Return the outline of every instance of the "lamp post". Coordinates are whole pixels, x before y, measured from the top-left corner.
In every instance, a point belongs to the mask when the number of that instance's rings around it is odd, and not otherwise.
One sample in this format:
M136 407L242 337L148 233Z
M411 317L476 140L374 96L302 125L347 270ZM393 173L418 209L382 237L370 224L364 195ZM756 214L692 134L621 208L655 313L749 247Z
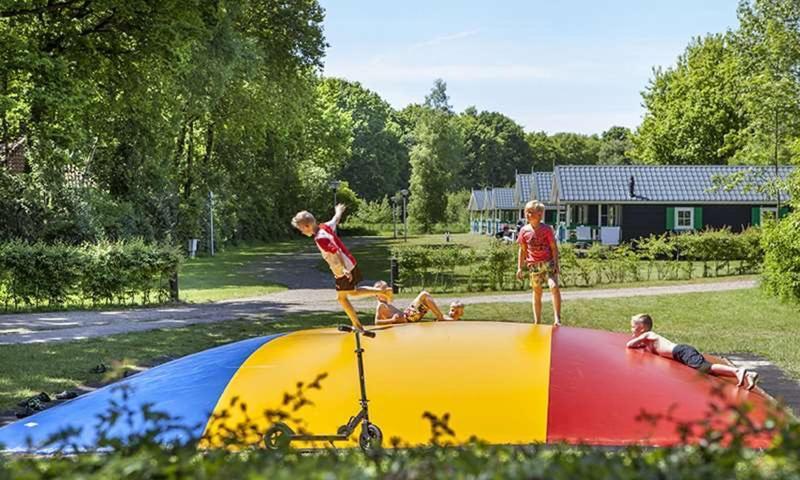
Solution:
M403 212L404 234L404 242L407 242L407 233L408 229L407 214L407 198L410 192L406 189L401 189L400 193L403 199Z
M392 203L392 207L393 229L393 238L396 239L397 237L397 208L399 201L396 194L390 199Z
M210 256L214 257L215 253L214 225L214 214L213 212L214 196L213 192L209 191L208 197L210 224L209 246Z
M342 181L337 180L333 180L329 182L329 186L333 189L334 207L337 205L337 195L338 187L340 186L341 182Z

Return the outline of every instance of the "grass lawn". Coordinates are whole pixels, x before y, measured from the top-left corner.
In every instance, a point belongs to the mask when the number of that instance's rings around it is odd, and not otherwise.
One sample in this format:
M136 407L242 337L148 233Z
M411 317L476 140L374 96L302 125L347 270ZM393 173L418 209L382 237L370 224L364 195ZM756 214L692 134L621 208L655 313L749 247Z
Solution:
M796 347L800 334L800 313L796 305L782 304L754 289L735 291L632 298L599 299L565 302L563 316L566 325L627 332L630 315L645 312L654 316L656 331L676 341L693 344L702 351L721 354L751 352L768 358L795 378L800 379L800 349ZM0 410L10 409L17 401L40 391L56 392L83 384L94 384L112 379L107 376L88 372L97 363L146 366L236 340L283 331L334 325L347 321L342 313L291 315L277 322L241 320L211 325L198 325L181 328L125 334L65 343L0 346ZM525 303L467 305L466 316L467 320L531 321L530 305ZM552 318L549 305L545 305L545 318ZM121 368L112 374L119 376Z
M265 256L293 253L308 247L308 242L299 239L288 241L232 247L227 248L213 257L200 257L186 261L181 270L179 278L180 299L184 301L193 302L204 302L235 298L250 297L285 290L283 285L266 282L261 276L262 270L259 265Z

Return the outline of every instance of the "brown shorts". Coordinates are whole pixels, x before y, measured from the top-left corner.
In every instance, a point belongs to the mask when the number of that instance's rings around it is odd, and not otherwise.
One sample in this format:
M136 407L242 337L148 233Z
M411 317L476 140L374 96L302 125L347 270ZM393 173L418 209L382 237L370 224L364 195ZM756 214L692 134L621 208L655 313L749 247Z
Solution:
M335 278L336 290L339 291L347 291L356 290L359 282L361 282L363 278L358 265L351 272L351 278L346 277L348 276L343 276Z
M531 288L540 288L544 285L549 285L549 281L553 282L553 287L559 287L559 280L558 275L555 271L555 266L553 262L547 261L545 262L538 262L528 265Z

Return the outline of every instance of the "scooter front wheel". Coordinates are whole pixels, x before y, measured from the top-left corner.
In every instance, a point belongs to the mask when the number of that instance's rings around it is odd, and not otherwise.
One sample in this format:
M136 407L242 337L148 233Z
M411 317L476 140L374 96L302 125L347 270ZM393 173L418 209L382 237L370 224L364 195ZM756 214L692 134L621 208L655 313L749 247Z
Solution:
M362 430L359 439L359 444L361 448L365 453L369 454L373 453L381 448L383 436L379 427L375 424L369 423Z
M264 445L271 450L280 450L288 448L289 444L294 433L289 426L283 423L276 423L265 432L264 439Z

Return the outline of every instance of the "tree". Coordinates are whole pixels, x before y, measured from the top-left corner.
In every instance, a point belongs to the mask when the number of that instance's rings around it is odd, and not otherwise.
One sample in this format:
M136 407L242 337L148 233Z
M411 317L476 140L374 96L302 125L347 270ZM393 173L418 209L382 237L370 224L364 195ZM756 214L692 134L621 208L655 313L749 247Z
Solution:
M325 46L321 25L324 12L315 0L218 2L186 1L106 0L98 2L18 2L0 7L0 133L3 141L26 136L32 172L22 182L25 198L39 198L31 192L44 191L44 203L55 206L40 221L40 232L57 223L63 239L90 240L99 236L141 236L152 240L201 235L206 223L205 200L210 190L218 194L219 229L230 237L270 238L288 232L286 218L308 195L308 165L324 165L350 147L338 132L347 123L322 109L315 92L316 74ZM67 171L83 180L78 193L64 177ZM102 219L99 230L82 227L85 218Z
M444 80L440 79L436 79L430 93L425 98L424 105L429 108L435 109L447 114L453 114L453 109L449 102L449 97L446 91L446 84Z
M632 163L629 152L633 149L632 133L627 127L613 126L601 134L601 145L598 154L598 163L610 165L628 164Z
M556 163L558 158L558 154L556 145L546 132L541 131L539 132L530 132L526 134L526 141L530 148L533 161L532 166L533 170L538 171L550 171Z
M454 180L453 189L506 185L514 182L514 171L529 171L534 162L530 146L526 141L524 130L511 119L497 112L478 112L474 107L470 107L457 118L464 139L463 160L458 176Z
M642 95L647 112L634 140L635 146L634 156L645 163L668 164L725 164L734 156L736 148L725 141L745 126L746 120L741 111L738 98L737 59L728 34L716 34L692 40L674 68L653 70L654 77Z
M736 51L739 66L737 74L740 81L740 99L747 125L729 139L736 146L735 161L740 163L770 164L777 160L784 163L790 162L792 158L800 158L800 29L800 4L794 1L780 0L761 0L753 2L741 2L739 9L740 26L732 35L732 44Z
M408 170L408 149L401 143L402 132L396 114L389 104L375 93L362 87L360 83L337 79L324 79L320 85L320 95L327 97L341 111L349 114L352 142L350 154L344 159L340 176L349 182L359 196L367 200L376 200L394 193L407 185L407 177L402 174Z
M413 225L423 232L430 232L434 224L444 220L447 204L446 194L451 182L452 174L462 155L462 140L451 116L439 110L427 110L420 118L414 131L414 144L410 153L411 167L409 217Z

